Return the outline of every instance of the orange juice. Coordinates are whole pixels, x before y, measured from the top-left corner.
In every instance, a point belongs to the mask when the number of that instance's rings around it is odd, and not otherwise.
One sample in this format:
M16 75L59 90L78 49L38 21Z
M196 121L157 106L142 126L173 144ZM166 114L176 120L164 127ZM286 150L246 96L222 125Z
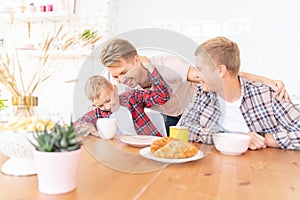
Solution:
M170 136L170 137L181 140L181 141L188 142L188 137L189 131L187 127L179 126L170 126L169 130Z

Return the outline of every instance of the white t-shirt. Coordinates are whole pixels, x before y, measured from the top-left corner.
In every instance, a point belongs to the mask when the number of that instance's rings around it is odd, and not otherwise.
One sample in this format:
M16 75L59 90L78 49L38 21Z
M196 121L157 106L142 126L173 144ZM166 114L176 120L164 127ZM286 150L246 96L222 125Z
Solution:
M127 107L120 106L118 110L110 115L110 118L114 118L116 120L117 128L117 133L119 134L132 135L137 135L135 130L134 127L132 117L130 112ZM164 120L162 115L158 112L145 108L145 112L157 129L163 136L167 136Z
M232 103L228 102L218 95L217 96L219 101L221 114L220 116L219 123L220 127L229 132L239 132L248 133L249 129L242 115L240 108L241 104L242 97L241 95L240 99Z

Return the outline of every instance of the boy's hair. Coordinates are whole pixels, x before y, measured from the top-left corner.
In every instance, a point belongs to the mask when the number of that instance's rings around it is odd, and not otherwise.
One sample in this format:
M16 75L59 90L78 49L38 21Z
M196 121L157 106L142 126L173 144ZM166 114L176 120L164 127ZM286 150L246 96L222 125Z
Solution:
M126 40L120 39L115 39L110 41L105 45L100 54L100 58L103 65L107 67L113 66L114 64L118 63L120 58L125 58L123 59L128 60L134 58L137 54L136 48L130 43Z
M200 56L205 57L211 59L216 66L224 64L227 68L227 70L231 72L231 74L236 75L239 73L240 67L240 52L237 44L234 42L224 37L218 36L220 37L213 38L203 43L197 48L195 52L195 56Z
M108 89L113 89L113 85L107 79L102 76L98 75L93 75L95 76L91 76L87 81L85 85L85 93L87 97L90 101L94 101L94 99L100 95L103 90Z

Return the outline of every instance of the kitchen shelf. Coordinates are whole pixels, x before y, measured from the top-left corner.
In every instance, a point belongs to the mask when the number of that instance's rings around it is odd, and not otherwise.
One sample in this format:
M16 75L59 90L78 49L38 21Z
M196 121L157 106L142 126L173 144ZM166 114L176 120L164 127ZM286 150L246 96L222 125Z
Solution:
M94 51L90 49L86 49L82 48L83 49L64 50L66 51L58 50L49 50L48 53L49 57L60 58L71 58L88 57L93 56L92 52ZM35 57L39 58L42 54L41 50L18 50L19 54L21 55Z
M74 14L70 14L66 11L55 11L51 12L41 12L21 13L15 13L14 16L15 21L20 22L26 22L24 23L31 22L40 22L60 22L73 21L77 19L76 15ZM6 14L0 14L0 20L8 23L10 19L10 17L9 13L4 13Z

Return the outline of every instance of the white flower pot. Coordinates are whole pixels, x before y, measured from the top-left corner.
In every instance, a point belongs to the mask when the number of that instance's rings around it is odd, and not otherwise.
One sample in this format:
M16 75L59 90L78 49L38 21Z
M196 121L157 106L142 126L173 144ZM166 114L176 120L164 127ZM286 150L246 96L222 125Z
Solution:
M37 174L38 180L38 188L40 192L48 194L61 194L69 192L73 190L77 187L77 175L80 157L81 152L82 148L74 151L66 152L42 152L34 150L33 154L36 167Z

